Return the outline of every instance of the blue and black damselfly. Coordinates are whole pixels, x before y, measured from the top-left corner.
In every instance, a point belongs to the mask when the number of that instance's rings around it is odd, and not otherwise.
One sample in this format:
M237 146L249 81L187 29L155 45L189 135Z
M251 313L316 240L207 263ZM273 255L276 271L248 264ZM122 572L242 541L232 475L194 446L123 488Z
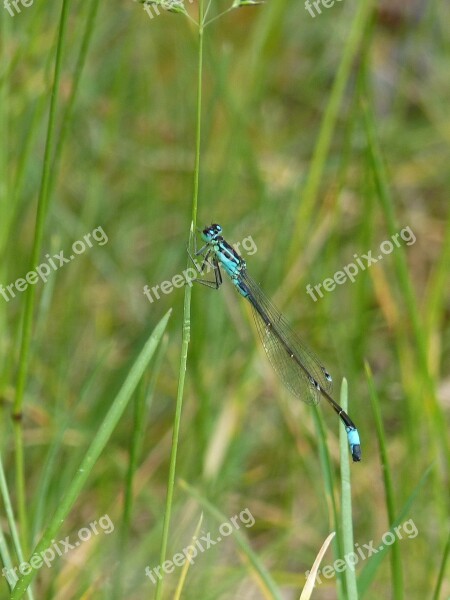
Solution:
M207 265L214 269L215 281L196 279L199 283L218 289L222 283L221 266L226 271L238 292L251 303L258 332L270 362L284 384L294 396L309 404L317 404L321 396L325 398L343 422L345 426L352 455L353 461L358 463L361 459L361 451L359 434L353 422L347 414L331 396L332 378L320 361L303 343L290 327L281 313L266 296L259 286L248 274L245 260L226 241L222 236L222 227L216 223L201 230L201 236L205 244L194 254L203 258L201 267L190 256L202 275Z

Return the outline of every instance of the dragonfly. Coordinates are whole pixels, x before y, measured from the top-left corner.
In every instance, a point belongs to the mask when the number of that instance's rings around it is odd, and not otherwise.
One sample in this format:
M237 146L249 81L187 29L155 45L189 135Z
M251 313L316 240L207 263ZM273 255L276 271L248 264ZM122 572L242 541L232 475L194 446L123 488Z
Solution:
M202 265L198 264L188 249L189 255L200 274L204 275L206 267L214 269L214 281L196 278L197 282L218 290L223 282L221 268L226 272L239 294L250 302L257 329L269 361L285 386L294 396L309 404L317 404L322 396L341 419L345 427L353 461L358 463L361 459L361 447L359 433L351 418L332 397L332 377L314 353L306 347L297 334L293 331L285 318L248 273L246 262L232 246L222 236L222 227L217 224L212 224L199 231L204 244L200 249L194 249L194 256L203 258Z

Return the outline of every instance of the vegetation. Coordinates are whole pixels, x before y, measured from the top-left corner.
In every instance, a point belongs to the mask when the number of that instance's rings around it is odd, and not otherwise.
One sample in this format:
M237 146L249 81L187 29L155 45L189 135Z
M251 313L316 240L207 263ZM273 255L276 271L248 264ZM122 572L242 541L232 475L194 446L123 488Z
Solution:
M304 3L235 1L116 3L6 3L1 12L0 121L0 352L0 455L2 598L154 598L249 599L257 598L448 599L448 445L450 328L448 302L450 252L448 67L450 23L445 4L435 1L398 3L345 0L312 15ZM345 431L329 406L310 407L290 396L271 369L258 338L249 307L226 280L219 291L184 284L178 276L191 267L186 251L197 228L219 222L228 241L239 242L250 272L334 376L334 397L346 406L362 437L362 462L350 464ZM34 556L40 567L25 569L16 585L7 575ZM322 547L315 589L305 582Z

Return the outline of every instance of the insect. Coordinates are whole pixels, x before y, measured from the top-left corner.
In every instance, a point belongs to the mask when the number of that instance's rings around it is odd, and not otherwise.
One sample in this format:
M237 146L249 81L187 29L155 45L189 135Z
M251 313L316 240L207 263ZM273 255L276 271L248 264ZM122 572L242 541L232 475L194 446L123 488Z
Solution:
M206 243L194 254L203 258L203 264L199 267L192 256L190 257L202 275L207 264L213 268L215 281L195 280L206 286L218 289L223 283L221 269L225 270L239 294L249 301L252 307L257 329L268 358L279 377L292 394L308 404L317 404L321 396L329 403L345 425L349 444L354 462L361 461L361 448L358 430L348 415L331 396L332 380L331 376L313 352L308 349L292 329L281 313L247 272L246 262L222 236L222 227L216 223L201 229L201 238Z

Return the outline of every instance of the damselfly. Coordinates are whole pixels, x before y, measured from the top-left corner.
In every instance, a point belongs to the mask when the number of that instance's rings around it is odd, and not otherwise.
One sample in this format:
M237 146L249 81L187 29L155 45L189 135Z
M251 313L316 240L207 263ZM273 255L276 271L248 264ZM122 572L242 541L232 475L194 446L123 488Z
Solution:
M356 463L361 460L361 451L359 434L353 422L347 414L331 396L332 378L320 361L303 343L290 327L280 312L267 297L256 282L248 274L245 261L221 235L222 227L216 223L201 230L201 236L205 244L194 254L203 258L201 267L190 256L202 275L207 264L214 269L215 281L196 279L200 283L218 289L222 283L221 267L226 271L238 292L251 303L258 332L270 362L284 384L293 395L310 404L317 404L321 396L325 398L344 423L353 459Z

